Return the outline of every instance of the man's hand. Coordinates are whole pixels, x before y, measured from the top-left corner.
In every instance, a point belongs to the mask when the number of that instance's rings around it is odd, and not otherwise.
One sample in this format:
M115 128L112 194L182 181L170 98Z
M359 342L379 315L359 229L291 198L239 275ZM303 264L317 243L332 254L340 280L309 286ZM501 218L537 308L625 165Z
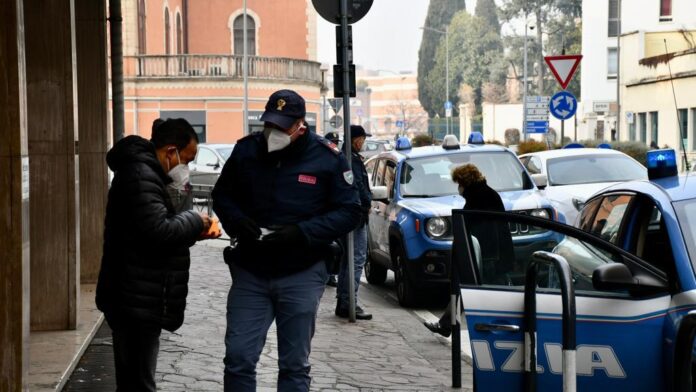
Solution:
M236 230L238 238L242 239L258 239L262 233L260 228L254 221L249 218L243 218L236 222Z
M206 233L209 229L211 225L212 222L210 217L209 217L207 213L199 212L197 212L198 214L201 218L203 222L204 228L202 233Z
M263 238L262 242L271 246L289 247L292 246L305 246L307 241L305 236L297 225L289 225L269 234Z

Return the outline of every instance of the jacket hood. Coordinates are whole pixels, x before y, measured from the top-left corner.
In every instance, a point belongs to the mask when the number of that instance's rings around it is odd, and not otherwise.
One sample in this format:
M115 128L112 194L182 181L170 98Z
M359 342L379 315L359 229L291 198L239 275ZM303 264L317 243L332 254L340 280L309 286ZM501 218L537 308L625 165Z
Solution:
M128 165L135 163L143 163L152 168L158 174L164 178L168 177L157 158L154 146L151 142L139 136L133 135L121 139L113 147L107 154L106 158L109 168L116 173Z

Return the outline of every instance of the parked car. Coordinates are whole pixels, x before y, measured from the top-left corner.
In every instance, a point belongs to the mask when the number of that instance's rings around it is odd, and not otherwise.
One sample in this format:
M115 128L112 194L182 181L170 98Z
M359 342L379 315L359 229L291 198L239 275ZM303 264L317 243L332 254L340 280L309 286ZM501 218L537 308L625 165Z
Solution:
M365 269L368 282L379 285L385 281L388 269L395 271L398 301L403 306L414 306L427 294L443 290L449 281L449 267L452 241L451 209L463 207L465 201L458 193L458 185L451 180L452 168L468 163L475 164L487 178L488 185L499 192L506 209L542 218L555 219L557 215L549 202L543 198L530 177L515 155L503 147L495 145L460 145L454 136L450 135L443 145L412 148L406 137L399 140L394 151L383 152L367 161L366 165L373 195L372 209L369 218L368 243L368 261ZM513 236L529 233L527 227L510 227Z
M484 391L495 390L522 391L532 376L539 390L560 391L567 371L567 359L572 357L578 390L651 391L666 391L690 388L696 372L693 361L696 330L696 279L694 272L696 249L696 178L687 174L677 176L677 160L674 151L657 150L648 153L648 169L650 180L638 180L616 184L592 196L581 210L578 229L548 221L531 222L531 218L507 213L485 218L504 220L507 224L524 223L557 232L561 241L534 260L561 259L567 263L570 274L567 280L574 290L574 303L571 316L561 298L558 270L544 263L536 264L539 295L525 296L523 285L502 285L489 281L475 269L476 264L465 254L458 264L462 266L462 297L473 357L475 390ZM533 376L525 369L523 357L528 357L534 352L537 374ZM515 258L519 270L526 271L532 259ZM537 315L535 323L531 323L525 314L527 305ZM526 329L533 324L535 331ZM565 346L572 341L572 349Z
M620 182L643 179L647 179L647 169L637 161L625 154L616 150L595 148L576 148L574 149L562 149L530 153L519 156L520 160L537 183L546 184L542 189L545 195L553 204L565 222L572 225L576 223L578 212L582 207L589 196L602 189Z
M194 191L194 197L206 197L216 182L226 161L231 154L235 144L204 144L198 145L198 152L195 159L189 163L190 173L190 182Z
M369 139L364 142L363 150L359 153L366 159L370 158L380 153L393 150L393 146L389 142L384 140L379 140Z

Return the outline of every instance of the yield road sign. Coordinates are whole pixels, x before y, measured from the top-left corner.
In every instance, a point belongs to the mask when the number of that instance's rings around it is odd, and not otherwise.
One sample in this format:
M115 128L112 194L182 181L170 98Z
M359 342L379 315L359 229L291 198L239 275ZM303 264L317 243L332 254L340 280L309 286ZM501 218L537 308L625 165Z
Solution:
M332 108L334 112L334 113L338 113L341 109L343 104L343 99L339 98L330 98L329 100L328 98L329 103Z
M577 109L577 101L575 97L570 93L566 91L562 91L555 94L551 99L549 105L549 109L552 115L558 119L565 120L570 118L576 113Z
M581 55L561 55L559 56L545 56L544 59L556 79L563 89L566 89L576 70L583 56Z
M329 122L332 127L335 128L340 128L343 124L343 120L341 116L335 115L333 116L332 116Z

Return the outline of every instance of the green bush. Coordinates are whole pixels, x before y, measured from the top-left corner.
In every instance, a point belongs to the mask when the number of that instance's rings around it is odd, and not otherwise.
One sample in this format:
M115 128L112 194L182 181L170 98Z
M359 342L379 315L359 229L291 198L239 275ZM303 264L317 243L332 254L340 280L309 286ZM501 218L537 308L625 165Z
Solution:
M433 140L431 136L427 134L418 134L412 138L411 143L412 147L416 147L427 146L433 145Z
M647 158L646 156L648 149L644 142L630 141L617 141L611 143L612 148L618 151L620 151L630 156L645 166L647 165Z
M486 139L485 144L490 144L499 145L503 146L504 144L499 141L495 140L487 140Z
M517 154L520 155L533 152L544 151L548 149L546 143L530 139L530 140L520 142L517 150Z

